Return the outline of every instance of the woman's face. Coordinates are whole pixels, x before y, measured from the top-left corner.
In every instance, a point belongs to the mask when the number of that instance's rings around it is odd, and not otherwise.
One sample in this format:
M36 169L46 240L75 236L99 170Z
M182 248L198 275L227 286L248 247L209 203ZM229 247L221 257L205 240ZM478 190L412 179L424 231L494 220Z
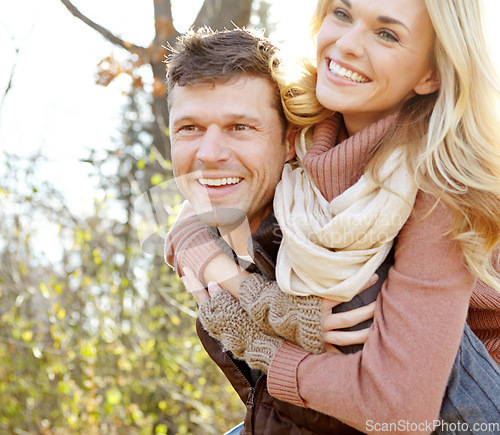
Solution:
M325 107L342 113L350 136L399 109L403 102L415 94L428 94L438 89L439 81L433 69L431 59L434 40L434 31L425 5L424 0L332 0L317 37L317 49L318 77L316 91L318 100Z

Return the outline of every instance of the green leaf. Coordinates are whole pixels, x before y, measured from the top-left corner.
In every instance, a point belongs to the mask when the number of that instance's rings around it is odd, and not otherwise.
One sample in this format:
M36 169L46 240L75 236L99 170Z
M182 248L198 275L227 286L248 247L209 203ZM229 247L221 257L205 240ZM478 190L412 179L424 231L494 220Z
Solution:
M108 404L113 405L118 405L122 400L122 393L116 388L110 388L106 393L106 400Z
M152 174L151 181L150 179L152 185L157 185L161 184L164 180L163 176L161 174L157 173L153 175Z
M163 435L167 434L168 429L166 425L164 424L158 424L155 429L155 435Z

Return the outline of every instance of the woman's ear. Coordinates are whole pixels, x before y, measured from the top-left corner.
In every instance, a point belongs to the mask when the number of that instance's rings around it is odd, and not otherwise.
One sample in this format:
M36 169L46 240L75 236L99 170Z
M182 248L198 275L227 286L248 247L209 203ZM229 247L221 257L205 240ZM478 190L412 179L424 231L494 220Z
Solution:
M289 125L286 132L285 145L287 148L287 161L291 160L292 159L296 156L295 145L295 138L297 133L297 129L290 125Z
M427 73L414 89L414 93L421 95L426 95L430 94L434 92L440 88L440 77L438 72L434 68Z

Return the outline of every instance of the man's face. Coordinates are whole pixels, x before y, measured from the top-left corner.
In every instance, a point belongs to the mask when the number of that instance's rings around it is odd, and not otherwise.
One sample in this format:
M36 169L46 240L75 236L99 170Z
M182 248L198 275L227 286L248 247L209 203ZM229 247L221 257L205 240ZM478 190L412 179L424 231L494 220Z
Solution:
M222 227L237 224L245 215L250 225L250 230L254 232L271 209L275 188L281 176L283 165L295 155L293 146L283 139L283 132L278 111L273 105L273 88L265 78L244 75L227 83L215 84L203 84L173 88L171 95L170 120L170 135L172 147L172 159L176 181L180 189L206 224ZM239 212L227 213L228 209Z

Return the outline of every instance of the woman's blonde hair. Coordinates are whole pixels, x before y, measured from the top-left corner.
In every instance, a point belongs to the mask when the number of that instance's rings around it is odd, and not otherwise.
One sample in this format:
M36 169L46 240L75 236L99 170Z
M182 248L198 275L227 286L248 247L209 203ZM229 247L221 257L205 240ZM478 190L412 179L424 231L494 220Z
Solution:
M500 86L485 37L482 2L478 0L424 0L435 31L434 64L441 81L440 89L431 95L417 95L406 102L394 129L378 148L366 169L375 175L387 156L394 148L405 147L409 164L414 168L417 185L424 191L432 193L451 207L455 218L449 236L460 243L468 267L473 274L500 292L499 257L491 254L500 244L500 105ZM290 122L299 128L313 125L329 116L333 113L320 105L315 96L316 72L315 66L307 62L300 80L284 88L282 98L285 105L285 112ZM313 34L317 34L332 0L319 0L312 24Z

